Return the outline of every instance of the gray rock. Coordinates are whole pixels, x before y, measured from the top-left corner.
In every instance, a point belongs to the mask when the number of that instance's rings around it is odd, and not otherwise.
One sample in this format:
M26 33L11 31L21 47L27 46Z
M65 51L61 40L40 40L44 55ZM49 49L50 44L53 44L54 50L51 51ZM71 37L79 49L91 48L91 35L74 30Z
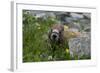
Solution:
M79 37L70 39L69 42L69 44L70 56L74 58L75 57L77 56L79 60L82 56L89 57L90 57L91 51L90 47L91 49L90 45L90 41L91 43L90 38L90 34L87 34L85 33ZM84 35L84 36L83 37L83 35Z
M91 25L90 26L91 22L89 19L81 19L80 22L81 30L86 30L87 29L91 30L91 27L90 29Z
M70 13L71 17L75 18L76 19L81 19L85 17L81 14L75 13L71 12L73 13Z
M89 13L83 13L83 15L89 19L91 18L91 14Z
M76 22L72 22L66 25L73 29L75 29L79 31L80 31L81 28L80 23Z
M88 19L81 19L80 22L82 24L90 24L90 20Z
M73 18L69 17L66 17L65 19L66 23L72 23L73 22Z
M46 12L47 17L50 17L55 18L56 16L54 12Z
M70 28L69 31L74 32L78 32L79 30L75 28Z

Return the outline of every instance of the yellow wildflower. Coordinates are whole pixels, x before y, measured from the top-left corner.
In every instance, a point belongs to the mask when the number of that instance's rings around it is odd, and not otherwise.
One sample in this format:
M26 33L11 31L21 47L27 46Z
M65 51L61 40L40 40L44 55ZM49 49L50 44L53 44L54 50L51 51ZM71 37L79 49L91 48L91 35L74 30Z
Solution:
M38 29L41 29L39 26Z
M69 28L67 25L64 25L64 31L67 31Z
M40 26L40 24L38 23L36 23L36 26Z
M66 49L66 53L69 53L69 49L67 47Z

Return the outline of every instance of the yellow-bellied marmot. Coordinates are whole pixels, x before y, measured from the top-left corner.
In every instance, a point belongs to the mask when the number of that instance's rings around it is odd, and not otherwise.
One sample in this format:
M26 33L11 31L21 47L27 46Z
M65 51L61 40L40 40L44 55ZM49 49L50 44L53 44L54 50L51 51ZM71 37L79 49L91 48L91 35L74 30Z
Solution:
M79 31L75 31L71 28L67 27L69 26L59 24L55 24L51 27L51 31L49 33L49 39L54 42L63 43L64 41L68 41L70 38L74 38L80 36L80 32Z

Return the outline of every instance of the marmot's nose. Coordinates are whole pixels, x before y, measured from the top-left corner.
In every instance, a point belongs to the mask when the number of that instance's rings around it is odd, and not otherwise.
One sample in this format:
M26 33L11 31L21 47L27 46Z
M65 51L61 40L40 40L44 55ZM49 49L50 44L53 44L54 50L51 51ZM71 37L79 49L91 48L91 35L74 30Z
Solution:
M53 35L53 39L54 39L58 36L55 35Z

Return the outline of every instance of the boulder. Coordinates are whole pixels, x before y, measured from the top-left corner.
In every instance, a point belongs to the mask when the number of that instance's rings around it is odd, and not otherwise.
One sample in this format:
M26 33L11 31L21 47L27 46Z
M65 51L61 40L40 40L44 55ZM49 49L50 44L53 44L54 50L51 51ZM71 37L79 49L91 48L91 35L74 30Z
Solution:
M72 58L77 57L78 59L82 58L86 59L86 58L90 58L91 50L91 49L90 45L91 47L90 42L91 44L90 38L90 34L88 33L89 34L85 33L83 34L82 35L82 36L75 38L70 39L69 42L69 47L70 55ZM83 57L84 55L85 57L85 58Z

